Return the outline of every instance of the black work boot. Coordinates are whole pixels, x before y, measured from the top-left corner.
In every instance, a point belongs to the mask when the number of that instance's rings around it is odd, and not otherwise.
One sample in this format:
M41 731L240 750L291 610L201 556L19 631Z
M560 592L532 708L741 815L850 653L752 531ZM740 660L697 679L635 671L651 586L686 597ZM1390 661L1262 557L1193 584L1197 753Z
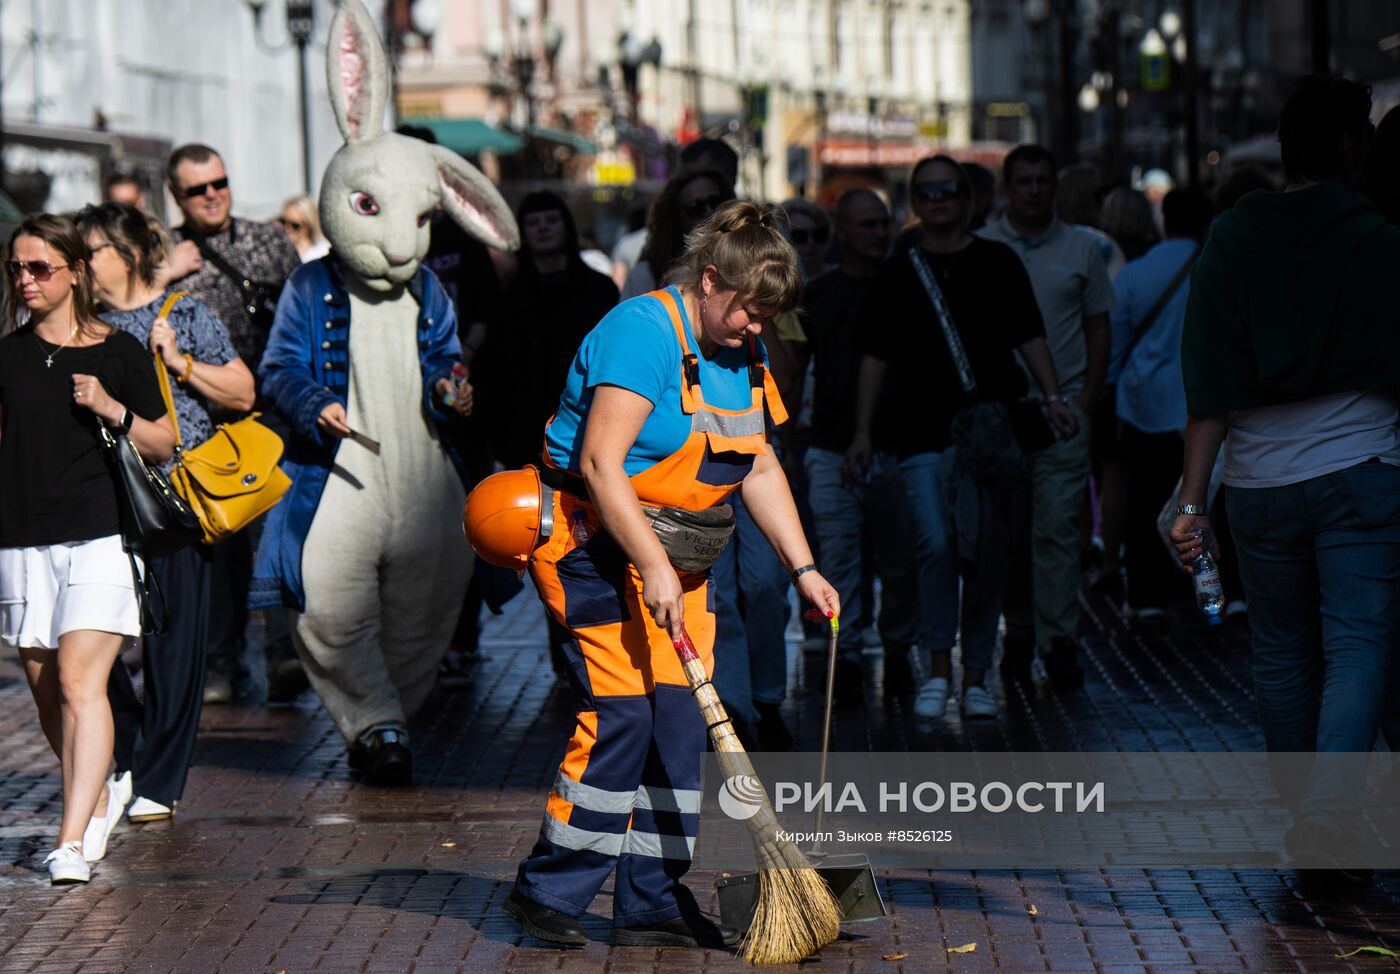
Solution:
M640 926L615 927L613 931L613 943L620 946L665 946L715 948L731 946L737 942L742 934L736 929L719 926L701 913L696 912L681 915L664 922Z
M519 923L524 932L538 939L567 946L582 946L587 943L587 939L575 918L537 903L521 895L518 889L513 888L503 906L503 911Z

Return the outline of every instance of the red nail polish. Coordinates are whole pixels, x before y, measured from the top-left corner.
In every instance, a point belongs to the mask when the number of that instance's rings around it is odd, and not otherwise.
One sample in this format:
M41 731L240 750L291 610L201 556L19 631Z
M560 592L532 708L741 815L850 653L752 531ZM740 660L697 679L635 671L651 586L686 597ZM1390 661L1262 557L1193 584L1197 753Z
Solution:
M830 610L828 610L825 616L829 619L833 617L834 616L834 612Z

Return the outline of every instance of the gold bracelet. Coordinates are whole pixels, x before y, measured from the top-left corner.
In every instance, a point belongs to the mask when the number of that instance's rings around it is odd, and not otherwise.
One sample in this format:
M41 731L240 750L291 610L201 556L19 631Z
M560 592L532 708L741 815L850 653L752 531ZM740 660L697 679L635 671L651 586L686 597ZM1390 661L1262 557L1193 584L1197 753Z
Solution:
M191 354L187 353L184 356L186 367L183 373L177 377L178 384L185 384L188 380L192 372L194 365L194 361Z

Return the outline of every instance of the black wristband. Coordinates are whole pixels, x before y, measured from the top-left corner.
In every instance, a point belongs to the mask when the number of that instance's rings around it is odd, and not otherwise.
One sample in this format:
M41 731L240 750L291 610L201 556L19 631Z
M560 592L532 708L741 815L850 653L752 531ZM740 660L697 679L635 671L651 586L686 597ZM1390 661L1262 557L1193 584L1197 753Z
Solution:
M790 577L794 583L803 575L817 570L815 564L807 564L792 571Z
M129 408L125 408L118 424L125 433L130 433L134 420L134 414Z

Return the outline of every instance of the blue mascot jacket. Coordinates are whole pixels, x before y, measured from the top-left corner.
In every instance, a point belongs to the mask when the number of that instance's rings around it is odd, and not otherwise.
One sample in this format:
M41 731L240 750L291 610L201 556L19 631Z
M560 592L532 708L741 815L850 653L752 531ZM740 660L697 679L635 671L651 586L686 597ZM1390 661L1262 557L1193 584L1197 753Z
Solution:
M301 266L291 275L281 295L260 369L261 393L292 428L281 466L293 482L288 492L266 516L249 595L249 608L264 608L280 604L303 612L306 608L302 566L303 548L342 439L322 435L316 421L327 405L337 402L348 407L350 300L340 267L333 254ZM453 305L434 273L421 266L407 287L418 304L417 340L422 377L421 401L426 414L438 428L439 440L466 486L465 471L447 433L457 414L442 408L433 390L439 380L450 377L453 365L461 358Z

